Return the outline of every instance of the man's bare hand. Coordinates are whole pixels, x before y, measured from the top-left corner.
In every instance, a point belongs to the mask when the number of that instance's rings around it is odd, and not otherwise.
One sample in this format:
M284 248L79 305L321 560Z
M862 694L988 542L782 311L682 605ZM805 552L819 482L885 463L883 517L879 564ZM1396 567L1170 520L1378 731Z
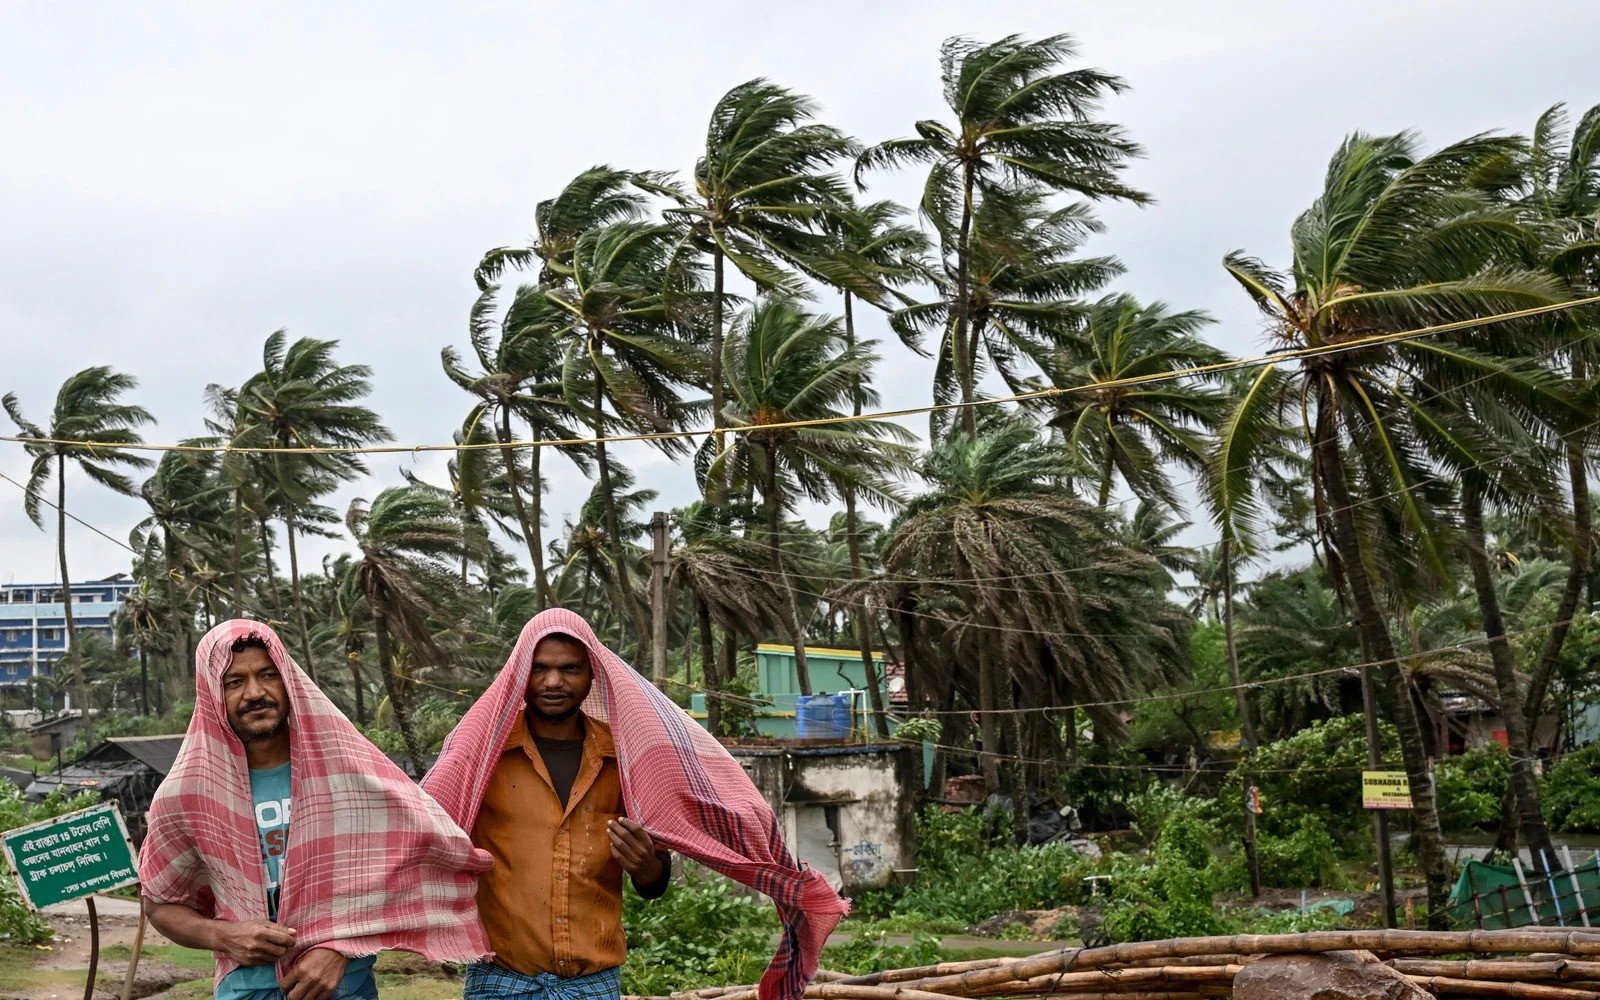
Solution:
M243 966L260 966L274 963L295 944L295 929L283 925L264 921L223 922L218 929L218 949Z
M313 948L300 957L279 985L287 1000L326 1000L336 992L343 977L349 960L346 956L326 948Z
M637 884L651 885L661 878L663 871L662 863L650 834L642 826L623 815L607 825L613 855Z

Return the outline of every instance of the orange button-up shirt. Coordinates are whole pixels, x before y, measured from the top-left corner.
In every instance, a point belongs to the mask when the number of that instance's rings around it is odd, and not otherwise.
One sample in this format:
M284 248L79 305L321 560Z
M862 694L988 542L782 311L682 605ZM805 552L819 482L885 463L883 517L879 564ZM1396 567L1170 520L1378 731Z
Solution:
M587 717L582 760L564 808L522 713L518 715L490 780L472 832L472 841L494 857L493 868L481 877L476 901L498 964L530 976L548 972L563 977L586 975L622 965L627 953L622 924L622 867L612 853L606 826L624 813L613 737L607 724Z

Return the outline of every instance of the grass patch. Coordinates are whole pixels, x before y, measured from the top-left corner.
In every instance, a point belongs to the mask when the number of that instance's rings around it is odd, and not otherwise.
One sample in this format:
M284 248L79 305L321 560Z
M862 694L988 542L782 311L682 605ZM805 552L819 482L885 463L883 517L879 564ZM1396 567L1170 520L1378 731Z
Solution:
M5 995L9 997L21 993L52 993L64 996L82 995L86 972L79 970L42 969L36 966L49 951L22 946L0 945L0 981L5 983Z
M208 952L170 944L160 945L144 945L141 954L141 962L152 960L160 961L182 968L190 968L210 974L214 967L214 957ZM101 961L127 962L131 957L131 946L118 944L105 947L101 949Z

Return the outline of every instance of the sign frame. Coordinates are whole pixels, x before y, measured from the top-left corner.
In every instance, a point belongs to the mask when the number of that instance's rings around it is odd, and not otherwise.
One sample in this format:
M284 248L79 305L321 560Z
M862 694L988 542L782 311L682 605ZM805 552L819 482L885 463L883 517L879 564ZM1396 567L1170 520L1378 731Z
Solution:
M1361 775L1363 808L1369 810L1408 810L1416 808L1407 773L1403 771L1383 770L1362 770Z
M138 884L137 855L116 802L104 802L88 808L6 831L0 832L0 848L4 853L24 902L33 912L39 912L50 906L82 899L91 899L96 895ZM35 899L19 865L12 841L32 833L67 823L96 819L102 815L109 815L115 823L114 831L106 831L127 850L129 860L128 877L98 885L88 892L71 895L40 905Z

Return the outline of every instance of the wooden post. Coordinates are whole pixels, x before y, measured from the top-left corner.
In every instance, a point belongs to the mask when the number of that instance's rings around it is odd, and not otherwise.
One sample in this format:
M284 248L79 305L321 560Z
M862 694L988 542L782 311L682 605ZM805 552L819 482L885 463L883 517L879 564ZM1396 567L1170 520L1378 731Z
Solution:
M1465 869L1474 909L1476 924L1476 929L1484 929L1483 913L1481 896L1475 881L1470 860Z
M128 970L125 979L121 1000L130 1000L136 976L136 972L142 952L146 926L146 916L141 902L138 928L130 957Z
M1396 921L1393 866L1386 809L1372 810L1379 867L1381 896L1383 903L1384 927L1396 928ZM1364 666L1359 670L1368 749L1368 765L1373 770L1379 770L1382 766L1378 720L1369 667Z
M96 903L92 895L85 898L89 919L91 943L90 956L84 1000L93 1000L94 990L98 970L99 952L99 929Z
M666 513L657 511L651 517L651 527L653 543L651 585L652 625L652 680L658 687L664 683L667 671L668 614L666 604L666 584L668 568L668 522Z

